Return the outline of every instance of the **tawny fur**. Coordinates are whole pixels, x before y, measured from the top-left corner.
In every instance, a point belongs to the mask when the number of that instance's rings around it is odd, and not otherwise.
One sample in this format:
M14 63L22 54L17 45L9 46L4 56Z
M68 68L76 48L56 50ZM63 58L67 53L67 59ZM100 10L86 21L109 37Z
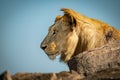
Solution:
M61 58L60 60L65 62L69 61L72 57L86 50L90 50L103 45L112 41L116 40L120 38L120 32L118 30L111 26L101 21L95 19L89 18L79 13L74 11L71 9L64 8L60 10L64 12L64 15L62 16L57 16L55 20L55 22L50 28L48 34L41 44L41 47L45 49L44 50L48 56L52 59L53 59L59 54L61 54Z

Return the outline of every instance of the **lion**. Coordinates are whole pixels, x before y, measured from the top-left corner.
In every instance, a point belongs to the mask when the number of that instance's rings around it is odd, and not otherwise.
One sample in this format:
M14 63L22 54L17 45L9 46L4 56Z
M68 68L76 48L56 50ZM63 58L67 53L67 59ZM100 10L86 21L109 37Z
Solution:
M120 39L120 32L118 30L111 26L106 23L103 22L92 18L89 18L79 13L74 11L74 10L66 8L63 8L60 10L64 12L64 14L62 17L61 15L57 16L55 20L53 25L51 27L50 25L49 31L47 35L43 41L42 42L40 46L45 52L48 56L49 58L53 60L57 55L61 54L60 61L67 62L74 56L83 52L84 51L93 49L97 47L99 47L103 45L111 42L112 41L116 41L114 40Z

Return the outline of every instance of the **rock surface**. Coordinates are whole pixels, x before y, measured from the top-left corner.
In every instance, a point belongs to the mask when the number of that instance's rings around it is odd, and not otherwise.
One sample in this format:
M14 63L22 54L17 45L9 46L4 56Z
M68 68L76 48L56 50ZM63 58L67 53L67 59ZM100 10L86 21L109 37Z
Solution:
M5 71L4 73L0 75L0 80L12 80L11 73L10 75L9 71Z
M14 75L10 76L10 75L9 71L5 71L2 75L1 73L0 80L79 80L83 79L83 77L79 75L79 74L73 71L71 73L69 72L64 71L59 73L17 73Z
M117 67L117 69L120 68L120 40L118 41L114 42L116 43L108 44L99 48L93 49L95 50L88 51L82 52L84 53L79 54L71 59L68 63L68 65L71 71L72 70L79 72L77 73L84 74L90 74L103 70L114 68L116 69Z

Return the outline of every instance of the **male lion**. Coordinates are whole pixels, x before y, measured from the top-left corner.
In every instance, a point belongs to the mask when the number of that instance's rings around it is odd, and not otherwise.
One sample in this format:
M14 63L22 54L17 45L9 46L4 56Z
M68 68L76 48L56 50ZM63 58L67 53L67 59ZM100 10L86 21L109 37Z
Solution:
M43 49L50 59L54 59L58 54L61 54L61 56L60 60L66 62L70 60L71 58L72 57L86 50L90 50L105 44L118 39L120 38L120 32L116 29L105 23L95 19L89 18L79 13L72 10L73 9L62 8L61 11L64 11L64 15L62 16L57 16L54 23L49 29L49 31L47 35L41 44L41 48Z

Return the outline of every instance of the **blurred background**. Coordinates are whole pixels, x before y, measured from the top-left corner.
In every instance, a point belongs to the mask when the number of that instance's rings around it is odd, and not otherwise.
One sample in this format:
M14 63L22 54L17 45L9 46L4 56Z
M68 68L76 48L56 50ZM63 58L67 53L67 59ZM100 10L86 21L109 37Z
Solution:
M75 10L76 11L89 17L95 18L103 21L115 27L120 30L120 0L0 0L0 73L7 69L8 70L13 74L14 74L18 72L40 72L44 73L53 72L68 71L69 69L67 65L61 62L59 62L59 57L58 57L53 61L49 60L49 59L45 53L39 48L40 44L44 38L47 34L49 26L53 24L54 20L57 15L63 15L63 12L60 11L61 8L70 8Z

